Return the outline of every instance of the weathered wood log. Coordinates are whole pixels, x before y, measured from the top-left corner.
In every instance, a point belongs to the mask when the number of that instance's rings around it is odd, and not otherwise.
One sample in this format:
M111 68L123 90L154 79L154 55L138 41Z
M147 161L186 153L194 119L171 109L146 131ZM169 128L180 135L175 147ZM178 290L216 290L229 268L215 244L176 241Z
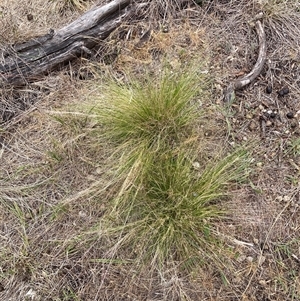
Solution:
M54 69L61 64L69 61L85 53L91 53L90 51L99 41L104 39L126 19L132 14L135 9L130 0L115 0L103 6L97 5L85 13L72 23L56 31L52 29L45 35L20 44L9 46L0 55L0 88L6 85L21 86L40 78L41 74L46 74Z
M259 52L258 57L256 63L251 71L243 77L236 80L228 85L224 92L224 101L231 104L235 98L235 91L241 89L252 82L261 72L265 63L267 50L266 43L266 37L263 26L259 19L263 19L263 13L259 13L252 21L256 21L255 23L256 31L258 36L259 44Z

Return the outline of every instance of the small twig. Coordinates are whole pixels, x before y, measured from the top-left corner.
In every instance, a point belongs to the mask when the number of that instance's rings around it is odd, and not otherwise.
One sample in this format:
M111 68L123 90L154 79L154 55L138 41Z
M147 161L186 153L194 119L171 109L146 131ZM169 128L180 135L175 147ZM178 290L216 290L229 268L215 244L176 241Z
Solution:
M300 259L294 254L291 254L292 257L299 263L300 263Z
M254 247L254 244L250 243L249 243L235 239L233 239L233 242L238 245L243 246Z

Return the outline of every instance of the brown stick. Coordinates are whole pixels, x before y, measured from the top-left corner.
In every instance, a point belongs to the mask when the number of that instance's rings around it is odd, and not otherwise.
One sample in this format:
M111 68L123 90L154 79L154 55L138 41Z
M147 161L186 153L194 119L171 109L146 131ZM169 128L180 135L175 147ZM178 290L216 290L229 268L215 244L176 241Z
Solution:
M257 20L255 24L257 33L259 40L259 53L257 61L250 73L249 73L243 77L238 79L231 83L229 85L225 90L224 93L224 98L225 102L230 103L234 102L235 96L235 91L241 89L252 82L261 72L263 68L264 64L266 60L266 38L263 26L259 20ZM256 19L262 17L262 15L257 15Z
M129 16L134 11L134 7L130 4L132 0L115 0L101 7L97 5L70 24L55 32L52 28L49 33L41 37L36 38L21 44L10 46L0 54L0 87L9 84L15 86L21 86L56 68L59 64L67 62L85 53L90 53L89 49L93 48L99 40L103 40Z

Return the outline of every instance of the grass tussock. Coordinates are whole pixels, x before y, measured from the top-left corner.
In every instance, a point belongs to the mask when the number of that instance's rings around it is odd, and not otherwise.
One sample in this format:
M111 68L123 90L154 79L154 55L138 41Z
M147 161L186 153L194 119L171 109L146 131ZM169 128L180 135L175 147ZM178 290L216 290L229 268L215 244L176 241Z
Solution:
M199 103L201 96L201 77L196 72L165 72L158 80L147 78L141 81L132 81L125 85L113 83L109 85L104 97L93 109L91 113L101 126L101 130L95 133L101 144L106 144L111 150L112 169L119 184L111 203L110 213L106 216L108 223L104 222L103 232L120 238L113 250L122 249L131 252L131 256L138 256L138 262L145 259L159 266L170 260L175 260L180 262L209 255L207 248L211 239L210 234L211 221L221 216L223 211L218 202L221 198L227 195L230 184L244 177L247 173L248 158L245 150L239 149L228 154L222 153L218 150L211 156L211 160L198 162L202 147L206 142L201 139L201 130L199 126L203 113ZM202 78L202 89L205 82Z
M104 128L101 138L109 142L115 147L116 151L133 158L132 159L126 158L128 162L144 157L146 163L146 158L150 156L154 157L156 153L163 153L167 150L172 149L174 150L182 144L190 144L196 139L195 132L194 122L199 114L196 109L191 103L193 97L199 89L197 89L195 79L191 79L187 73L179 76L174 74L164 76L159 83L152 82L150 78L141 83L133 82L126 86L119 85L115 84L109 85L108 94L105 101L99 108L95 107L93 111L99 121Z

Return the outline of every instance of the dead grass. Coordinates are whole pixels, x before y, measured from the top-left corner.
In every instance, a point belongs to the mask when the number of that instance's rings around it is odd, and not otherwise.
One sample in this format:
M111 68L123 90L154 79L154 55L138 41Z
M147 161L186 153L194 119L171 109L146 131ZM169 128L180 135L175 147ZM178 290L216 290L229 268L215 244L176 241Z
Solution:
M1 39L0 46L2 47L8 43L12 43L26 41L26 39L47 33L51 28L55 29L59 28L78 17L80 13L80 11L71 5L67 5L67 1L54 0L52 1L44 1L40 0L28 1L21 4L19 1L9 0L1 0L0 19L0 35ZM90 5L91 1L86 1L87 9Z
M81 60L78 67L93 72L94 80L80 81L65 70L28 87L23 91L1 91L1 113L17 115L14 119L4 118L0 128L1 142L5 144L0 150L0 300L223 300L298 300L300 296L299 261L300 256L299 215L300 198L299 179L300 158L297 143L299 139L299 116L289 120L285 114L299 111L300 88L299 59L300 14L298 1L213 1L204 1L202 8L188 5L181 11L171 10L150 22L152 16L159 16L158 12L170 5L175 9L181 1L159 1L159 9L151 2L152 11L141 21L126 25L113 34L103 47L113 54L111 62L102 58L90 64ZM79 114L69 119L52 111L78 111L78 107L100 91L95 86L103 85L108 74L119 81L126 81L127 74L143 74L145 69L158 73L157 62L176 68L200 55L205 58L203 71L210 73L212 97L201 100L207 115L200 127L211 142L207 147L208 152L214 148L214 143L224 145L238 145L245 140L256 140L251 185L237 183L232 187L235 191L234 196L223 204L228 213L226 220L215 222L213 230L223 243L214 249L216 255L224 259L222 268L215 265L203 265L190 274L183 273L181 266L174 262L163 271L137 271L126 253L113 260L109 250L118 238L104 238L99 231L107 200L114 193L109 175L102 172L108 164L106 157L106 149L90 142L88 133L96 126L91 120ZM78 16L80 12L70 8L62 9L55 2L41 1L5 1L0 2L1 46L46 32L51 28L58 28ZM256 59L257 43L256 34L247 22L262 9L265 13L264 26L267 34L268 60L263 72L253 84L237 94L237 101L229 111L224 111L221 101L222 90L230 80L250 70ZM136 48L142 32L149 28L151 22L152 33L150 40ZM287 84L291 93L279 98L277 92ZM269 122L263 133L261 130L261 115ZM270 95L264 92L268 83L274 88ZM33 21L28 21L27 13L33 14ZM272 119L268 111L277 112ZM23 113L24 107L31 108ZM120 40L123 31L125 38Z

